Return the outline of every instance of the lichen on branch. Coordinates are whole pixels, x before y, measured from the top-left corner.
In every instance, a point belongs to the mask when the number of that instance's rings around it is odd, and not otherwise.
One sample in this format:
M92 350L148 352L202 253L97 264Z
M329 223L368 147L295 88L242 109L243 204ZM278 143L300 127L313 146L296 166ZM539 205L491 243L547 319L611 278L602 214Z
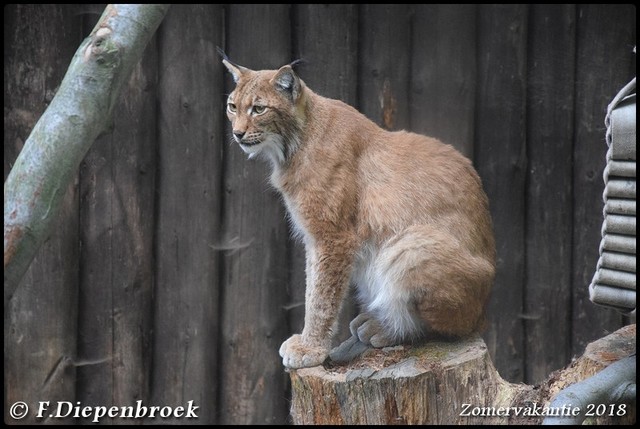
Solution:
M56 95L33 129L4 184L4 286L5 308L41 244L45 241L57 216L65 192L77 172L80 163L98 135L108 127L113 109L122 90L149 41L167 12L169 5L108 5L93 31L82 43L74 56Z

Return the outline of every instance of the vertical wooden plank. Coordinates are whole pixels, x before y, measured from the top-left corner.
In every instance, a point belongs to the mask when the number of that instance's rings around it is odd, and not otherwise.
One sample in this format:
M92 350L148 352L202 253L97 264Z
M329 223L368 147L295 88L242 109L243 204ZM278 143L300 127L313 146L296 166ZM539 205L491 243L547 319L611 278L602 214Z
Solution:
M527 7L522 5L479 6L478 23L478 67L475 136L475 163L489 198L497 246L497 273L487 312L490 325L485 336L492 358L502 376L512 382L523 381L523 329L521 318L523 299L525 250L524 243L526 157L525 124L525 104Z
M357 100L356 88L357 83L358 13L358 6L351 4L301 4L295 6L295 31L293 38L295 55L308 63L300 67L298 72L307 85L315 92L325 97L337 99L355 107Z
M249 160L236 144L225 144L223 222L224 243L235 244L240 248L224 253L222 285L222 324L220 381L222 388L219 399L221 424L283 424L288 414L288 406L285 396L285 379L278 351L287 334L286 324L287 282L288 278L287 247L288 235L284 209L279 197L267 184L271 166L259 160ZM274 69L291 62L290 5L233 5L229 7L226 52L233 61L252 69ZM231 79L227 75L227 93L233 90ZM227 124L228 135L232 134ZM222 106L225 99L219 99Z
M358 93L359 110L376 123L389 130L408 129L409 123L410 51L410 10L408 5L391 5L365 4L360 7L358 52L359 58Z
M4 317L4 422L10 424L18 423L9 416L10 406L17 401L26 401L31 411L20 423L31 424L44 420L51 423L64 424L72 423L72 419L35 419L38 401L74 401L76 374L74 363L76 356L78 265L78 209L77 182L67 189L58 220L51 236L40 249L6 309ZM53 97L78 46L79 21L74 18L74 6L46 5L9 5L4 10L4 175L6 179L13 163L34 125Z
M99 138L88 153L80 168L81 219L80 234L82 244L81 259L81 285L79 301L79 323L78 358L88 364L78 367L78 401L87 406L129 406L139 399L148 402L148 387L150 382L153 272L153 227L155 187L157 54L157 45L155 36L149 44L140 63L135 67L124 95L114 110L112 131ZM84 36L88 35L102 12L101 6L96 14L85 16Z
M341 100L350 105L357 106L357 69L358 9L356 5L329 4L302 4L294 6L295 32L293 38L296 57L304 59L308 64L299 68L298 72L309 88L322 96ZM304 324L305 256L303 243L291 241L290 246L290 273L289 282L291 302L301 304L290 309L289 320L292 333L300 333ZM353 295L344 307L340 319L341 330L335 338L336 343L349 336L348 323L355 315L355 309Z
M565 366L570 361L571 316L569 311L571 304L572 164L573 109L574 101L575 57L575 5L534 5L530 8L527 89L527 156L528 160L526 198L526 277L524 311L525 335L525 382L533 384L543 381L552 371Z
M476 51L476 21L477 5L418 5L414 6L412 33L410 106L411 131L435 137L453 146L468 157L473 158L473 138L475 107Z
M596 267L602 220L602 193L604 186L602 178L607 147L604 140L605 131L604 122L607 106L613 97L635 74L635 55L631 52L636 43L635 24L636 11L633 5L586 5L578 7L577 31L576 88L574 162L573 271L573 311L572 316L573 326L572 351L574 355L582 352L587 343L620 327L621 319L619 312L592 304L588 297L588 287Z
M159 29L159 66L158 183L155 233L156 279L153 348L152 405L184 405L191 400L199 407L197 424L216 424L218 412L216 398L219 383L216 375L217 365L219 270L217 254L214 249L220 226L220 200L221 154L223 143L222 120L224 96L222 90L222 67L215 49L223 43L223 12L221 5L173 5Z

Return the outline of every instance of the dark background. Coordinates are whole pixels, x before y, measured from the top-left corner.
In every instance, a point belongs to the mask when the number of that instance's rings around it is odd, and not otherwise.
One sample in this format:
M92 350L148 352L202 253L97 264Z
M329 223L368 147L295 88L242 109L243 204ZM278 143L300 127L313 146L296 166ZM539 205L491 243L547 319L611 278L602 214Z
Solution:
M484 337L500 374L509 381L536 383L583 351L585 344L622 326L625 320L615 311L591 304L587 289L597 261L601 222L606 104L635 74L636 12L634 6L598 5L361 5L173 5L134 73L115 111L112 129L94 143L69 190L55 232L41 249L5 313L4 372L5 422L9 405L21 399L36 408L39 400L81 401L83 405L130 405L140 398L147 405L185 405L190 399L200 406L198 423L279 423L288 420L287 379L277 352L282 341L302 327L304 286L303 253L299 245L290 241L283 204L267 183L269 166L247 158L231 141L223 106L232 86L216 54L216 45L224 48L233 61L253 69L275 68L301 57L309 63L298 70L307 84L319 94L347 101L386 129L407 129L435 136L457 147L474 161L490 200L498 249L498 272L488 312L490 321ZM51 100L76 49L102 13L104 5L15 5L4 8L4 178L38 118Z

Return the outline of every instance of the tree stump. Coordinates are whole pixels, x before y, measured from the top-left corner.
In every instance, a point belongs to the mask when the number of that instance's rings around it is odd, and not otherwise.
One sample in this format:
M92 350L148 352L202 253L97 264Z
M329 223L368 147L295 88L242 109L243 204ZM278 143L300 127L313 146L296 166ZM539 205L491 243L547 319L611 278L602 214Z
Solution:
M479 336L453 342L430 342L422 345L402 346L380 349L370 349L348 364L340 365L331 363L321 366L290 371L292 386L291 416L294 424L539 424L543 418L539 413L561 389L591 376L615 361L635 353L635 325L630 325L589 345L583 356L575 360L566 368L552 373L546 381L537 386L509 383L502 379L491 362L486 345ZM624 417L599 418L596 423L632 423L635 419L635 404L628 407Z

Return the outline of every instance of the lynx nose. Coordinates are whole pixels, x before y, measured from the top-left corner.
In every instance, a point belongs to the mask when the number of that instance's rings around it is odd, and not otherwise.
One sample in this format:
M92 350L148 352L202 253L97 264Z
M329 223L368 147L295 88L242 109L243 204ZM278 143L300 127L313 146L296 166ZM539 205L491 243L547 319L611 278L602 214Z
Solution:
M233 134L236 140L236 141L240 141L243 137L245 134L245 132L243 132L233 131Z

